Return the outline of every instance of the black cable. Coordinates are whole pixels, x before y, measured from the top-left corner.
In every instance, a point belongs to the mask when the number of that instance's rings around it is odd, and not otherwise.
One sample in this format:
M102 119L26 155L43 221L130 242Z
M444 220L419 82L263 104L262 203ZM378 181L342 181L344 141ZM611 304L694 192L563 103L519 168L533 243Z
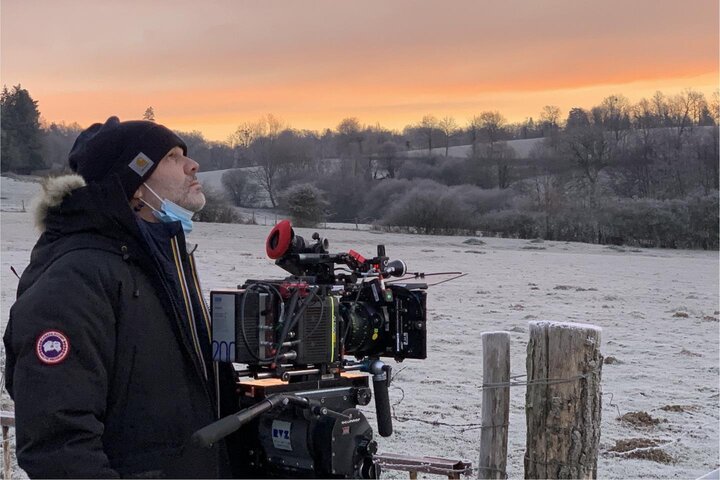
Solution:
M282 346L288 334L297 323L299 319L300 315L302 315L308 306L306 299L312 297L306 297L297 301L300 295L300 290L296 289L288 305L293 305L292 310L286 311L286 315L290 314L290 317L283 326L280 338L277 345L276 354L274 358L274 363L277 364L280 356ZM318 287L309 289L315 297L319 298L316 293Z
M318 301L320 302L321 308L320 314L317 321L314 326L313 328L307 336L311 337L315 331L322 321L322 320L324 313L325 303L319 295L314 291L313 290L313 294Z
M252 351L247 338L247 334L245 330L245 309L247 294L256 289L264 289L266 293L272 294L273 293L277 294L281 307L281 317L284 313L284 305L282 301L282 296L278 290L273 285L264 283L254 283L247 286L241 302L241 314L240 318L242 338L248 352L255 359L260 362L269 362L273 360L270 358L261 358ZM259 298L258 299L258 310L260 309Z

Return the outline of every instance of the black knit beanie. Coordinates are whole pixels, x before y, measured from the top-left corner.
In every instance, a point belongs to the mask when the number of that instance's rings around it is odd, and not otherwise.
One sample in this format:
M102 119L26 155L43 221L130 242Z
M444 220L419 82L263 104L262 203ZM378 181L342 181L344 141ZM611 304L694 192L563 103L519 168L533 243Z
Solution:
M101 181L116 173L129 200L142 183L150 176L161 160L173 147L181 147L187 155L187 147L183 140L168 128L150 121L129 121L121 122L114 115L103 124L97 122L79 134L69 154L69 165L71 169L81 175L88 183Z

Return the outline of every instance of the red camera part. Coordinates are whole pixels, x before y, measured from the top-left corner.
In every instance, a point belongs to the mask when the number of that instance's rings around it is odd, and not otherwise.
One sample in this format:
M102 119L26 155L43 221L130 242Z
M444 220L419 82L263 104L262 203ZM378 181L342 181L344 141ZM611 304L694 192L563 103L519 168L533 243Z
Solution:
M365 257L364 257L359 253L353 250L349 250L348 255L356 262L358 267L364 264L366 261Z
M309 284L306 282L282 282L278 287L280 294L283 298L289 298L294 290L298 290L299 292L300 298L305 298L309 293Z
M288 250L291 244L293 234L292 225L289 220L281 220L271 231L266 240L266 252L269 258L275 260L283 256Z

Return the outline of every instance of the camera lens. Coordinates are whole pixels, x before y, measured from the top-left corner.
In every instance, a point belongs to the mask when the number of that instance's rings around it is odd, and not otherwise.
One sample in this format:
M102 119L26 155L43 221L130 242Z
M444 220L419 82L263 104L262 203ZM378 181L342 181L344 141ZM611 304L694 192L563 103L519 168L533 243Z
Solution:
M351 302L346 303L342 303L340 309L341 315L344 321L346 333L344 338L345 344L345 352L349 354L353 354L357 356L365 356L382 352L382 331L381 333L382 319L381 314L371 304L364 302Z

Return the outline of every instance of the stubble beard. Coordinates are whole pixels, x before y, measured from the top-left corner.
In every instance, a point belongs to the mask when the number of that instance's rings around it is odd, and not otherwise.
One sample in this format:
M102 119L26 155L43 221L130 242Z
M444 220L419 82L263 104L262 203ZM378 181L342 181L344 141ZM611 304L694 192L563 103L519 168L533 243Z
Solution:
M175 203L189 211L196 213L202 210L206 203L206 198L201 188L195 189L196 188L190 185L197 180L193 178L186 182L184 192L184 194Z
M183 198L182 197L181 202L177 202L180 206L188 210L196 213L202 210L206 204L206 200L205 196L203 192L199 190L195 192L191 191L187 191Z

